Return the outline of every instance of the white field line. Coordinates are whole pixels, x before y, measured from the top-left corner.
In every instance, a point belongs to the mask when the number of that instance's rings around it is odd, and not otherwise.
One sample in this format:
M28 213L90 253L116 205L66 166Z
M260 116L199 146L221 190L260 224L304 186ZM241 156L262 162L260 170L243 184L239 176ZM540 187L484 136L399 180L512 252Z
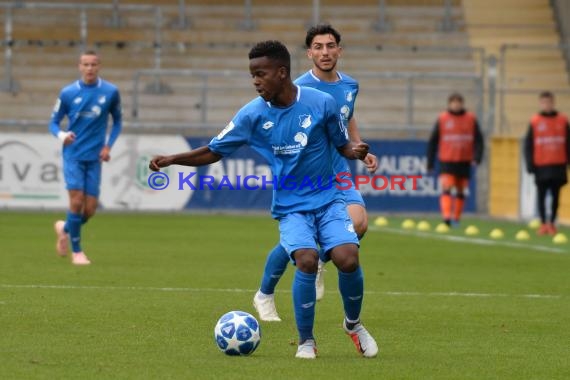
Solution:
M9 289L43 289L66 290L92 290L115 291L171 292L206 293L247 293L254 294L258 289L224 288L197 288L175 287L151 287L129 286L97 286L63 285L31 284L0 284L0 288ZM453 297L476 298L519 298L542 299L558 299L566 297L562 295L540 294L518 294L496 293L458 292L422 292L390 291L365 291L365 294L372 295L376 295L402 297ZM288 290L278 290L277 293L292 293ZM327 293L333 293L332 291Z
M479 238L456 236L442 234L409 230L404 230L386 227L379 228L379 227L370 226L367 230L380 231L403 235L409 235L426 238L473 244L476 245L499 246L503 246L511 248L522 248L530 250L542 251L552 253L569 253L569 250L567 250L560 248L529 244L495 240L491 240Z

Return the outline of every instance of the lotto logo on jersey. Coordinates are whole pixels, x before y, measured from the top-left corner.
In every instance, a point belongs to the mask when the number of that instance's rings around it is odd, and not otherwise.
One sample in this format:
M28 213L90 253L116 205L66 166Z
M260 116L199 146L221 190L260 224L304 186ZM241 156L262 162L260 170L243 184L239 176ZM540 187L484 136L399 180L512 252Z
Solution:
M345 97L347 102L352 102L354 98L353 92L351 91L345 91Z

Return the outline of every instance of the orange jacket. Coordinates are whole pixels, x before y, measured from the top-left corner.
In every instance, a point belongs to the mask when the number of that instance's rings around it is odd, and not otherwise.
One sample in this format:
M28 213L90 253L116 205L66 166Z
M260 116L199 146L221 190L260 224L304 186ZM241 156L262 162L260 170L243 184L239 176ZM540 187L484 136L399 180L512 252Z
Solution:
M531 124L533 139L533 162L534 166L561 165L568 163L567 150L567 132L568 118L563 114L559 113L554 117L546 117L540 114L534 115L531 120Z
M460 115L455 115L447 111L441 113L438 118L439 132L439 152L438 157L441 162L471 162L474 158L474 147L476 123L476 118L474 114L470 112L466 112Z

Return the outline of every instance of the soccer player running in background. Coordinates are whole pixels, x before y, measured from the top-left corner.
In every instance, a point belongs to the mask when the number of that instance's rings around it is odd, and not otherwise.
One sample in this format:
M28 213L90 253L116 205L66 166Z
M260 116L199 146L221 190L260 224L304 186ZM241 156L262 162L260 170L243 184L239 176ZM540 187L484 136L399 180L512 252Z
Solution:
M537 199L541 225L537 231L538 235L555 235L557 231L555 224L559 203L560 190L567 182L567 167L570 163L570 127L567 116L555 110L555 102L554 95L547 90L539 95L540 112L532 116L525 140L524 149L527 171L534 174L537 191ZM546 197L549 191L551 195L551 206L549 218L546 217Z
M452 93L448 98L448 109L440 114L436 122L430 137L427 150L427 171L433 171L436 157L439 159L440 167L439 167L442 190L440 197L440 207L443 221L449 226L460 222L465 200L465 192L468 187L471 171L471 167L480 164L483 155L484 141L476 116L464 108L464 97L458 93Z
M320 24L311 28L306 33L305 44L308 56L312 61L312 68L295 80L294 84L315 88L332 95L336 102L343 122L348 123L348 131L350 140L356 142L362 141L353 115L355 103L359 88L358 82L347 75L337 70L337 62L340 57L342 49L340 45L341 35L329 24ZM253 302L261 320L266 321L281 321L276 309L274 297L275 288L281 277L285 271L290 260L283 246L279 243L268 253L260 287L254 297ZM345 191L345 200L356 234L360 240L368 229L368 221L364 201L360 193L354 187ZM333 166L336 173L350 173L350 169L345 158L333 148ZM319 265L316 283L317 300L323 299L324 293L324 262L319 261ZM364 161L369 171L373 172L377 169L378 163L376 156L369 152Z
M339 286L345 313L343 327L364 357L377 356L378 348L374 339L359 321L363 298L363 278L358 255L358 240L347 212L342 194L335 185L332 162L331 141L340 153L350 159L364 159L368 151L368 144L351 142L348 138L345 126L340 119L334 99L329 95L311 88L299 87L292 82L290 75L290 56L286 47L278 41L264 41L256 44L249 52L249 70L258 96L240 109L224 130L207 145L182 154L154 157L148 167L155 171L170 165L203 166L216 162L246 144L262 155L271 167L273 178L272 216L279 221L280 241L297 267L292 288L294 309L299 338L296 358L315 359L317 354L315 339L313 333L316 299L315 282L319 256L325 261L331 259L340 271ZM319 252L318 246L325 248Z
M63 173L69 195L69 208L66 221L60 220L56 221L54 226L57 237L56 249L60 256L66 256L71 240L72 256L72 263L76 265L89 265L90 261L81 248L81 228L96 212L100 187L102 161L109 161L111 147L119 135L122 127L121 102L118 87L100 78L98 74L101 66L99 55L93 51L86 51L80 55L79 66L81 78L63 88L54 107L49 125L50 132L61 140L63 147ZM107 133L109 114L113 119L113 124L108 138ZM63 131L60 125L65 116L68 120L67 128Z

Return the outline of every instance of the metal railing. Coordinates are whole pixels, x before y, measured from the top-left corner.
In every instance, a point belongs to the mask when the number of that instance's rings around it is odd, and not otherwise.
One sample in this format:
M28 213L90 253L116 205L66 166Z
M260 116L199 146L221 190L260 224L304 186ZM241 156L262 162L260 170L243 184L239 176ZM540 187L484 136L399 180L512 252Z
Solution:
M549 75L548 70L541 74L527 74L513 73L512 64L512 58L509 58L509 54L519 51L538 52L559 51L562 56L570 54L570 44L547 45L543 44L505 44L501 46L498 61L498 81L497 85L498 101L498 127L500 133L507 134L513 133L513 127L509 121L509 116L507 110L507 97L511 95L527 95L536 98L541 91L548 90L554 93L563 95L570 94L570 86L566 72L566 79L562 82L557 82L554 86L546 84L539 86L520 88L517 86L517 82L543 75ZM520 57L514 58L520 65ZM570 104L563 104L564 108L570 106ZM535 110L530 109L529 115Z
M484 80L480 75L474 74L427 73L383 72L352 72L351 75L361 81L370 83L375 80L395 80L399 82L396 89L389 90L377 85L369 85L360 97L370 99L380 92L397 96L403 95L404 105L401 130L407 131L413 137L418 131L427 129L424 123L418 123L415 116L415 111L417 107L418 93L430 98L436 95L441 99L442 108L445 106L445 99L452 90L460 90L468 96L475 112L482 121L484 109L483 90ZM193 70L165 69L153 70L138 70L133 77L133 90L131 102L131 113L132 121L136 123L144 123L144 117L141 118L141 97L146 96L143 84L144 78L157 79L162 80L166 77L176 77L178 84L193 83L193 90L197 95L199 116L198 121L189 121L187 125L190 129L194 123L200 126L211 125L219 127L220 124L212 121L210 112L214 112L214 104L219 101L219 97L212 97L213 90L208 86L212 78L231 78L235 81L230 85L218 87L216 91L223 93L229 90L242 89L253 97L254 95L249 77L244 71L228 70ZM449 85L434 89L417 89L420 81L425 83L431 81L435 83L443 83ZM364 129L371 128L380 129L387 126L380 121L374 125L359 122L359 126ZM179 108L187 108L189 104L183 104ZM433 121L438 113L434 112ZM236 112L238 107L231 111ZM163 101L168 102L168 98Z

